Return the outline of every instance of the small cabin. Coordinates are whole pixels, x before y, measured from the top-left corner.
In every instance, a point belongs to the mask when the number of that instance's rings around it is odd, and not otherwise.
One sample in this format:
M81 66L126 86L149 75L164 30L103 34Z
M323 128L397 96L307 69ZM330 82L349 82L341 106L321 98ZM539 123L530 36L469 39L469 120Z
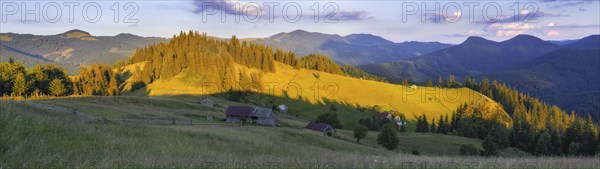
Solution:
M396 125L395 124L396 128L401 128L406 125L406 122L400 121L395 123L397 124Z
M215 102L209 99L204 99L200 101L200 105L201 104L208 107L214 107L215 103Z
M335 136L335 127L334 129L331 125L323 123L311 122L304 128L309 129L315 131L317 131L323 133L323 134L328 136L331 137Z
M280 113L287 113L289 108L285 105L281 104L283 105L280 105L277 107Z
M384 118L386 118L392 120L392 116L393 117L391 114L384 112L379 112L381 113L377 113L376 116L383 119Z
M276 119L274 111L270 108L265 108L250 106L229 106L225 113L226 115L226 122L236 123L239 122L243 122L269 126L276 126Z

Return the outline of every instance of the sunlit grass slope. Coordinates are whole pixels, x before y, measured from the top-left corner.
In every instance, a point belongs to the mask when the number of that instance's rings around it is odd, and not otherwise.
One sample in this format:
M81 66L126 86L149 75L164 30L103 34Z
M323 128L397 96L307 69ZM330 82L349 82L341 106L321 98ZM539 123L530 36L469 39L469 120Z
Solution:
M473 90L465 88L451 89L444 89L432 87L424 87L420 86L415 88L374 81L359 79L311 70L303 69L297 70L287 65L276 63L276 71L272 73L264 73L263 79L264 89L261 93L271 95L287 97L292 100L301 99L313 104L324 104L325 100L333 101L358 107L366 107L379 106L383 110L394 110L406 115L410 120L422 114L426 114L428 118L437 118L453 111L461 104L469 102L485 102L490 103L490 108L499 110L502 115L506 116L505 112L497 103ZM218 93L215 89L214 83L202 81L200 76L184 72L176 77L168 80L161 79L149 85L146 92L152 96L189 94L194 95L206 95ZM257 72L258 70L236 65L236 70L243 70L247 72Z

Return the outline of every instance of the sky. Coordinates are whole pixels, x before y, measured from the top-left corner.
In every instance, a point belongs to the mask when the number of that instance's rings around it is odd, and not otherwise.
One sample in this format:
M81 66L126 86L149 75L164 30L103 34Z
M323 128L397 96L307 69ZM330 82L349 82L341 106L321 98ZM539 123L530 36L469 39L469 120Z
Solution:
M243 38L258 38L267 37L282 32L289 32L299 29L314 32L344 35L359 33L374 34L395 42L412 41L437 41L449 43L460 43L470 36L480 36L490 40L502 41L520 34L529 34L548 40L560 40L577 39L593 34L600 34L600 0L536 0L530 1L512 0L493 1L489 0L459 1L437 0L400 1L384 0L358 0L330 1L292 0L280 1L260 0L256 1L242 0L168 0L122 1L101 0L97 1L20 1L2 0L0 4L0 33L27 33L41 35L57 34L73 29L84 30L96 36L113 36L123 32L142 36L171 37L181 31L195 30L213 36L227 38L233 35Z

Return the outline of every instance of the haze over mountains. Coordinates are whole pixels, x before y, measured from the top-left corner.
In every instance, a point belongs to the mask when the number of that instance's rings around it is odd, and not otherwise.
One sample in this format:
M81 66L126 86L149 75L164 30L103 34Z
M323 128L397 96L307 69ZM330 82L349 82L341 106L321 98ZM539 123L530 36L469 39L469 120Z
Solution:
M5 33L0 34L0 61L6 62L11 57L29 67L43 63L54 63L66 67L71 72L78 72L80 66L84 66L96 63L112 64L119 60L125 59L134 52L135 49L151 44L160 42L164 42L168 39L163 38L143 37L124 33L114 36L94 36L82 30L71 30L61 34L44 36L40 35Z

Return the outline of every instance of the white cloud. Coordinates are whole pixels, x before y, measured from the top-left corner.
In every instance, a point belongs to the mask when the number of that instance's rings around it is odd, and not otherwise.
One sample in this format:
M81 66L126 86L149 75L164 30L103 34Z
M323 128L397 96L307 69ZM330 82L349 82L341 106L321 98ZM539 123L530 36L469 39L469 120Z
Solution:
M559 36L560 35L558 31L556 30L550 30L546 31L545 35L548 36Z
M201 13L207 10L216 10L224 12L227 14L236 15L263 16L269 15L270 9L267 5L260 1L254 2L235 0L193 0L196 8L193 12L196 13ZM331 19L344 20L342 21L353 20L364 20L374 18L369 16L367 12L361 10L349 9L342 9L337 12ZM277 17L284 14L280 12L283 4L279 4L273 17ZM313 13L311 12L306 12L299 13L306 18L313 18L316 16L306 13ZM324 18L329 17L329 13L319 13L319 18ZM301 8L309 8L309 6L301 6Z
M509 37L521 34L523 34L527 31L523 30L497 30L495 35L499 37Z
M481 36L486 34L485 32L477 30L471 30L461 33L454 34L450 34L444 35L447 37L462 37L477 36Z
M536 26L531 24L525 23L518 23L514 22L512 23L497 23L491 24L485 28L484 27L484 31L494 33L496 36L500 37L513 36L520 34L525 34L529 32L532 32L540 28Z
M509 30L528 30L537 28L537 27L531 24L525 23L520 23L514 22L512 23L495 23L488 26L487 29L494 30L492 29Z

